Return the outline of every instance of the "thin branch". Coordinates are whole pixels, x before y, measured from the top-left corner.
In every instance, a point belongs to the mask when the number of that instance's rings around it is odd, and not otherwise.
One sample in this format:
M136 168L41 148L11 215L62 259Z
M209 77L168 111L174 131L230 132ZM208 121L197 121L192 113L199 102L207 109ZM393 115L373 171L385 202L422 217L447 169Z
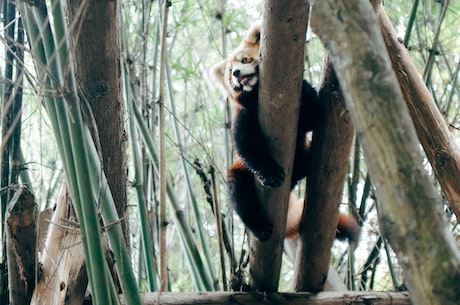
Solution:
M167 26L167 22L170 4L169 0L163 0L162 29L160 59L159 99L158 101L159 107L159 135L160 157L159 165L160 187L160 265L160 281L161 291L167 291L168 285L167 260L166 249L166 229L167 225L166 214L166 158L165 139L166 135L164 106L165 102L164 88L166 84L165 80L166 70L166 46Z

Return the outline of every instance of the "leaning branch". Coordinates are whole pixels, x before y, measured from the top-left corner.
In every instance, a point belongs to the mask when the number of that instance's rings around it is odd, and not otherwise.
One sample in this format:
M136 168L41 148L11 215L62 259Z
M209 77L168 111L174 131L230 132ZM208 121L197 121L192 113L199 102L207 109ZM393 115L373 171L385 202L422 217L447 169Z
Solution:
M459 148L454 141L444 119L427 88L424 81L411 60L408 51L398 37L384 9L380 6L377 12L379 17L379 23L387 49L393 64L393 68L395 72L417 132L418 137L431 164L437 179L446 197L458 220L460 221L460 157Z
M368 0L353 1L341 0L312 1L312 26L325 46L329 51L355 127L362 146L371 177L376 187L376 194L379 200L380 222L384 234L397 254L401 265L406 273L406 281L414 303L422 305L435 304L457 304L460 297L460 290L451 287L460 277L460 256L441 210L440 199L423 165L423 159L419 148L416 133L389 58L382 38L377 19Z

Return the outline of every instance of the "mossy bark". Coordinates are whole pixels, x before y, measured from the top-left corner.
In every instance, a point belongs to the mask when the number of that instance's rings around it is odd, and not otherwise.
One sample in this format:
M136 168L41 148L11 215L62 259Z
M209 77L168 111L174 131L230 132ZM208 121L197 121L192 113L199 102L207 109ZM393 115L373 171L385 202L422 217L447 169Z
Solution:
M312 2L312 26L331 55L357 134L362 145L371 178L376 188L376 194L379 201L380 223L384 234L397 254L399 261L405 272L407 286L411 293L412 300L417 304L457 304L460 297L460 290L456 287L460 279L460 256L442 213L440 197L436 191L424 167L415 129L391 64L377 21L377 17L368 1L325 0Z

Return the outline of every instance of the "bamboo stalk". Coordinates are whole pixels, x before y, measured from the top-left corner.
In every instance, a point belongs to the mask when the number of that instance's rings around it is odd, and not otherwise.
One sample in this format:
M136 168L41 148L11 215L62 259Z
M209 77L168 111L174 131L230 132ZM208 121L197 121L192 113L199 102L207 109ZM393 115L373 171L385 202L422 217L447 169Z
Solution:
M128 114L132 119L129 120L129 132L131 141L130 142L132 151L134 171L134 185L137 195L139 212L141 224L141 237L143 245L145 267L148 279L149 287L150 291L157 291L157 279L159 278L157 270L156 255L154 249L154 247L151 224L149 220L147 209L147 204L144 191L144 179L142 159L140 150L138 146L138 131L135 125L134 112L133 108L135 107L134 102L135 98L133 97L134 93L128 81L128 77L125 78L125 87L127 91L127 104ZM128 74L127 70L125 67L125 73Z
M191 203L193 214L198 225L204 224L201 217L200 211L196 197L194 193L189 171L187 165L185 157L185 153L181 134L178 122L178 118L176 110L174 95L172 91L172 83L170 75L170 67L167 60L166 64L167 66L167 79L169 98L171 106L171 110L173 118L173 125L181 162L182 167L184 174L185 179L187 186L188 193ZM207 268L209 271L212 278L215 278L215 273L211 255L210 251L210 247L208 242L202 229L199 229L198 232L206 263L207 263ZM213 286L213 290L218 290L217 283L214 288Z
M435 56L437 52L440 32L441 32L441 26L447 11L447 9L450 3L450 0L445 0L440 2L442 6L435 32L434 33L434 37L431 48L429 54L429 55L426 61L425 68L423 73L423 77L426 84L428 84L429 79L430 81L431 75L432 67L434 63Z
M197 246L194 240L192 231L189 224L184 218L184 214L180 208L174 189L169 181L167 181L166 186L171 210L174 211L173 215L175 219L175 223L177 228L180 233L181 241L187 255L191 260L189 266L191 269L191 275L197 290L212 290L213 284L212 278L210 273L203 262ZM137 108L133 108L136 122L147 149L148 154L152 157L155 172L158 173L158 168L154 165L158 163L158 153L153 142L145 121L143 121L142 116Z
M412 32L412 30L416 16L417 8L418 8L419 0L415 0L412 6L411 15L410 13L408 24L406 30L406 31L403 42L404 44L404 46L408 47L409 40Z
M161 291L167 291L168 283L166 243L166 230L167 226L166 209L166 165L165 156L166 152L165 147L165 140L166 134L165 125L164 102L165 99L164 94L166 67L166 46L167 24L169 8L169 0L163 0L163 8L162 23L161 27L162 31L161 39L160 62L159 93L158 103L159 109L159 137L160 155L159 166L160 188L160 269L160 283Z
M111 224L106 229L108 234L110 246L113 252L119 274L123 275L120 279L121 286L130 304L141 304L139 293L130 264L130 260L111 194L104 176L101 170L101 165L88 129L83 120L77 94L71 60L67 61L68 48L66 28L62 3L58 1L53 3L54 35L48 22L49 18L45 6L30 7L21 2L21 12L27 22L26 27L28 31L29 39L32 43L32 51L35 57L38 74L48 88L52 88L63 95L64 99L59 95L53 97L45 95L45 106L49 114L60 152L73 200L80 223L84 245L88 273L93 293L93 299L96 304L118 304L118 298L109 274L101 241L98 212L95 204L102 197L101 213L105 224ZM94 169L90 176L87 169ZM62 46L56 51L56 45Z

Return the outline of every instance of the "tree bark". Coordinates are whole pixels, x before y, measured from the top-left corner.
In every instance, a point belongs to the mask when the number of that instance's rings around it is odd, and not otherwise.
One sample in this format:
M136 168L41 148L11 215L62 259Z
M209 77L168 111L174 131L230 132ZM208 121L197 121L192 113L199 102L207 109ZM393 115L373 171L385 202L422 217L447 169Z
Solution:
M406 280L413 302L417 304L458 304L460 293L457 284L460 280L460 256L441 210L440 199L423 166L423 159L419 149L416 134L387 53L382 51L385 47L377 22L377 18L368 0L355 1L333 0L313 1L312 25L330 54L358 136L361 142L371 178L376 188L376 195L379 200L380 222L384 234L397 254L406 276Z
M8 269L8 276L10 304L29 304L33 292L35 287L36 249L36 208L35 199L32 193L25 187L21 187L15 193L8 205L5 217L6 238Z
M244 293L216 292L208 292L192 293L183 292L179 293L151 293L143 295L144 305L152 305L156 304L171 305L199 305L212 304L216 305L223 304L260 305L273 304L296 305L360 305L364 304L369 305L410 305L412 304L407 293L383 292L324 292L316 294L306 293ZM121 304L126 304L123 299Z
M437 179L458 221L460 221L460 157L459 148L456 144L441 113L436 105L421 76L411 61L408 51L398 37L383 7L378 6L377 12L379 23L388 52L392 61L393 67L402 90L404 98L408 106L419 139L430 162Z
M271 0L265 2L263 13L263 30L261 36L260 61L259 106L259 119L262 129L271 140L273 156L285 170L286 179L281 187L276 189L259 189L259 198L264 203L273 222L274 226L273 234L269 240L263 243L258 242L255 238L251 238L250 264L251 285L254 290L269 291L277 291L280 273L283 241L285 233L286 213L291 181L291 176L300 101L303 65L304 46L306 30L307 11L307 2L302 0L290 1Z
M41 275L37 282L37 285L32 298L31 305L45 305L50 304L61 305L65 304L72 305L82 304L88 283L88 279L85 266L85 257L79 229L76 216L73 210L70 197L65 188L62 188L60 197L56 208L51 219L46 220L49 222L48 232L43 252L40 259L41 267Z
M96 146L102 157L103 168L121 221L126 243L129 247L129 234L127 218L126 180L127 180L125 153L124 112L122 92L121 67L120 19L118 2L107 0L82 2L78 0L68 0L70 17L69 24L77 20L77 26L72 31L77 79L80 87L81 100L86 101L88 105L83 105L89 112L89 123ZM88 5L83 10L79 11L82 5Z
M335 238L337 229L338 204L341 203L343 187L348 167L348 162L354 135L354 131L350 115L345 108L345 102L329 57L326 55L323 66L323 72L320 91L320 101L325 105L325 114L324 123L314 132L311 147L312 161L309 170L307 182L306 203L303 215L295 272L295 291L306 291L315 292L323 290L330 266L331 248Z

